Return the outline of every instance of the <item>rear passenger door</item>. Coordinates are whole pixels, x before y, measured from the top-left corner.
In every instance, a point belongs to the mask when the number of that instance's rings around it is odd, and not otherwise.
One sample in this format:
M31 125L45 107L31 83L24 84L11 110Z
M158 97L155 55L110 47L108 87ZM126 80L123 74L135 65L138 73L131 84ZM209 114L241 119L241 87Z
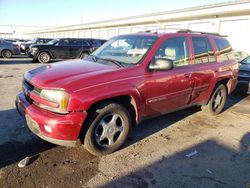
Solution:
M174 67L172 70L162 71L154 71L148 74L146 82L148 90L145 94L146 102L146 115L160 114L163 113L186 106L189 102L193 86L192 71L190 67L189 50L188 39L185 37L172 37L166 39L156 52L154 57L151 63L154 63L156 59L160 58L171 59L174 63Z
M216 68L215 57L214 51L212 48L209 38L205 37L198 36L197 38L195 35L192 39L193 50L191 59L193 59L193 71L194 87L192 93L191 103L198 103L203 102L203 100L207 98L207 94L210 92L207 92L211 82L211 79L213 79Z
M56 43L51 51L52 51L52 52L55 57L55 59L65 59L69 58L69 39L62 39L57 43Z
M82 43L81 45L81 40L77 39L71 39L69 45L69 58L73 58L71 59L78 58L80 55L81 51L81 47Z

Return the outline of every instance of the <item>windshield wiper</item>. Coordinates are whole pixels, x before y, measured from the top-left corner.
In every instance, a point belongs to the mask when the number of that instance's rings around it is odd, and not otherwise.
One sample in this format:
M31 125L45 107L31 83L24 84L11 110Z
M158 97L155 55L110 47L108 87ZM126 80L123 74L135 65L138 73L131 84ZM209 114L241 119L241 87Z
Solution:
M99 58L98 56L98 59L110 62L118 66L119 67L124 67L122 63L119 61L113 59L107 58Z

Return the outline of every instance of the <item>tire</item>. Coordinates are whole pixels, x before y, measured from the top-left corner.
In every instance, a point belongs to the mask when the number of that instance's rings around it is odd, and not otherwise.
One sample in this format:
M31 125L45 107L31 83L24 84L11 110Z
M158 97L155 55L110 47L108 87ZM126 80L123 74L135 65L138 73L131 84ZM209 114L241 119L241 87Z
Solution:
M28 57L29 53L29 49L28 47L25 51L25 53Z
M83 59L88 56L90 55L86 52L83 52L80 56L81 59Z
M1 54L2 57L5 58L11 58L12 56L12 52L9 50L3 50Z
M38 56L38 61L41 63L49 63L51 58L49 53L47 52L41 52Z
M202 111L205 113L209 113L211 115L217 115L222 112L223 109L227 98L227 90L225 85L221 84L217 86L212 95L207 105L202 106Z
M84 145L87 150L92 154L96 156L100 156L109 154L114 152L120 148L126 140L130 131L131 125L131 118L129 113L127 109L119 104L115 103L104 103L98 107L90 116L89 123L89 127L84 138Z

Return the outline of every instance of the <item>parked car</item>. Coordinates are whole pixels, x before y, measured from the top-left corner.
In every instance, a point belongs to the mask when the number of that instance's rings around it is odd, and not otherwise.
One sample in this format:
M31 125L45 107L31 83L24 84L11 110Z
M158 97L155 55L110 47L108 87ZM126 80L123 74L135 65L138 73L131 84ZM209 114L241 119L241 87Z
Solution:
M23 92L17 95L16 105L19 112L25 115L28 126L33 133L45 140L59 145L74 146L79 138L84 144L86 149L94 155L103 155L111 153L120 148L128 136L132 125L137 124L145 119L197 105L201 105L203 110L206 114L217 115L222 111L228 95L235 89L237 83L238 69L238 64L234 57L232 49L228 41L220 35L188 32L182 32L162 34L154 33L141 33L117 36L107 42L87 57L44 66L25 73L23 83Z
M36 44L45 44L54 39L42 38L36 38L34 39L29 41L25 43L22 43L20 46L20 48L21 52L26 54L27 56L29 52L29 50L31 45Z
M78 39L70 38L63 38L59 39L55 39L46 44L34 45L32 45L30 49L29 56L33 58L33 61L38 61L41 63L48 63L53 59L69 59L82 58L89 55L91 53L98 47L94 40L95 39L82 39L76 38Z
M4 39L0 39L0 57L7 58L11 58L13 54L14 55L19 55L20 53L20 52L19 48L17 44L14 44L10 42L5 41Z
M238 78L239 82L239 87L241 87L241 90L245 91L245 92L250 94L250 56L248 56L239 63L240 64L239 69L239 74Z

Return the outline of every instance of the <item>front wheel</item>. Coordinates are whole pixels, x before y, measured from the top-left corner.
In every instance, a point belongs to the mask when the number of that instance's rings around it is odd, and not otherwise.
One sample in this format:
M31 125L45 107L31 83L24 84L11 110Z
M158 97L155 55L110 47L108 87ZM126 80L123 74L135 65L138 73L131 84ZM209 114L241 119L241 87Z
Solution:
M103 104L97 108L90 118L90 125L87 131L84 139L84 143L85 147L88 151L94 155L99 156L109 154L119 149L126 140L130 130L131 124L131 118L129 113L127 109L119 104L115 103L106 103L108 104Z
M45 52L41 52L38 57L38 61L41 63L49 63L51 58L50 57L49 53Z
M223 110L227 97L227 90L225 86L226 85L220 84L220 86L219 84L213 93L212 96L209 101L207 105L202 106L202 111L206 112L204 113L209 113L211 115L217 115Z
M29 50L31 49L27 48L25 51L25 53L28 57L29 54Z

